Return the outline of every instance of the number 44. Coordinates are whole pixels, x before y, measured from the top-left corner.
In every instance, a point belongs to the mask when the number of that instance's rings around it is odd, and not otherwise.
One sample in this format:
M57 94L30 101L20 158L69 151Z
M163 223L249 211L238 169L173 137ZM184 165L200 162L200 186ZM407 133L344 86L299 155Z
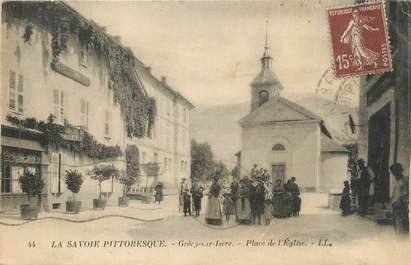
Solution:
M338 64L338 66L340 70L344 69L348 69L350 67L350 63L348 59L348 55L346 54L342 54L344 55L338 55L336 59L336 60Z

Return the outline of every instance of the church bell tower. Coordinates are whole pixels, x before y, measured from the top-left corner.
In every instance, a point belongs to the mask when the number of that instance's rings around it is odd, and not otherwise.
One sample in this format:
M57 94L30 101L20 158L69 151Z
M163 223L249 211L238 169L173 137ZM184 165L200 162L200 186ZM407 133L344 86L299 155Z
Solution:
M271 71L272 63L272 57L270 56L268 42L268 34L266 28L266 35L265 40L264 51L263 55L260 60L261 62L261 68L260 72L253 80L250 84L251 90L251 108L250 112L254 111L272 98L279 95L280 92L283 88L281 84L275 74Z

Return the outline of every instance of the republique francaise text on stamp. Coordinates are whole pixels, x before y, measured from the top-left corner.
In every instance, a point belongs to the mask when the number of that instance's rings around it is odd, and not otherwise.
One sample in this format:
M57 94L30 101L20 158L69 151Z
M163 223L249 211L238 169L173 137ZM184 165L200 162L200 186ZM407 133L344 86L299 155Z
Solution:
M328 19L330 31L330 37L332 48L332 58L335 76L338 78L390 71L392 70L392 66L385 14L384 6L383 2L373 2L360 5L356 5L345 7L331 8L327 10Z

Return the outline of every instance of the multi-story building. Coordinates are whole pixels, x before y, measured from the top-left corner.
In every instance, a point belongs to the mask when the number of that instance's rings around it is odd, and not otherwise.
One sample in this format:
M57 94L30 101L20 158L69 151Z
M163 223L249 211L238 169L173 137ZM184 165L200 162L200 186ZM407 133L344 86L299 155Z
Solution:
M156 79L138 59L134 57L131 51L121 45L119 38L108 35L103 28L86 19L66 4L59 2L38 2L34 3L14 2L5 2L3 6L2 26L1 99L1 136L2 170L1 175L0 210L9 211L17 210L20 203L26 200L18 183L18 177L28 171L41 175L46 183L42 196L45 209L62 207L70 194L64 182L65 169L77 169L84 174L84 182L78 197L82 200L84 208L91 208L92 198L97 198L99 190L97 183L85 174L94 166L101 163L111 163L120 169L125 169L125 150L130 145L135 145L139 151L139 163L156 162L160 164L159 180L174 185L178 178L189 175L190 155L188 130L189 112L193 107L189 101L173 90L165 83ZM117 53L129 58L132 71L126 73L128 79L134 80L135 87L126 85L126 89L133 89L131 95L143 98L154 97L157 105L154 126L150 133L146 126L141 126L140 137L131 137L124 108L121 101L124 91L115 90L116 82L123 81L112 74L124 76L124 72L111 72L109 66L111 62L101 50L106 46L113 47ZM45 133L32 124L46 122L51 115L55 116L54 124L61 124L64 129L63 139L80 147L85 144L82 137L86 134L94 139L90 146L95 148L95 155L90 149L83 153L81 148L54 148L49 144L44 144ZM66 18L74 17L68 27L79 28L81 30L66 30L67 34L61 34L63 29L54 24L56 19L51 12L36 13L37 17L51 16L48 20L32 18L27 11L28 5L40 5L40 10L54 10L56 17L63 12ZM102 190L109 203L114 204L122 191L115 179L103 181ZM87 44L83 39L88 30L103 40L103 48ZM5 158L12 157L14 163L8 163ZM56 31L60 33L58 38L54 35ZM142 123L149 123L145 117ZM104 148L107 154L100 154ZM120 149L124 155L117 155Z
M389 166L394 163L401 163L404 169L404 174L408 176L409 172L411 147L411 131L410 108L411 104L409 55L411 54L410 23L409 15L410 11L410 4L404 1L386 1L386 9L393 67L393 71L380 74L368 75L361 78L360 94L359 139L359 157L368 161L368 165L372 168L376 175L375 188L375 194L376 206L384 209L388 208L394 180L390 175Z
M181 179L190 177L191 163L189 128L190 111L195 107L185 98L167 84L166 77L163 75L159 81L151 72L151 67L147 66L136 60L136 69L147 93L155 98L157 105L157 110L156 121L152 133L151 138L145 138L133 139L133 141L140 151L140 162L142 165L153 162L159 164L159 180L165 184L166 192L171 193L175 192L177 185ZM153 178L143 178L139 186L144 187L156 180Z

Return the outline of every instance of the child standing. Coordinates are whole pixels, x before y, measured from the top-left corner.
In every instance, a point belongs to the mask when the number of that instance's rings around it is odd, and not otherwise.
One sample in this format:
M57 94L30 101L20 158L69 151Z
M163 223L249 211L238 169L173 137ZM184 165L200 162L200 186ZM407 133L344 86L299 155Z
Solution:
M184 216L187 216L187 214L191 216L191 196L189 190L190 189L185 189L184 193L183 194L183 204Z
M230 218L230 214L231 216L234 212L234 207L233 202L231 198L230 193L224 193L223 207L223 211L226 217L226 221L228 222Z
M351 205L350 190L350 186L348 180L344 181L344 188L342 193L342 197L340 203L340 208L342 211L342 215L345 216L349 215L351 212Z

